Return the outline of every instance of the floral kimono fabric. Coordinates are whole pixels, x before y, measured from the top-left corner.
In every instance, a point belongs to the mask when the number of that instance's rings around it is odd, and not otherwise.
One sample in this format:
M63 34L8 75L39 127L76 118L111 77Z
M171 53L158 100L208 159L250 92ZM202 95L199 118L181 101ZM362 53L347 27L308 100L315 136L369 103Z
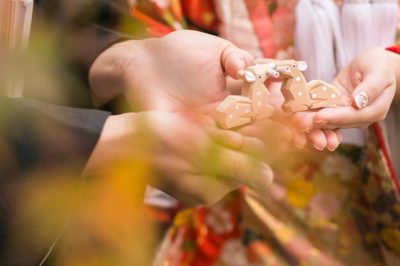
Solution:
M174 223L167 234L154 265L322 265L400 265L400 205L395 186L391 179L382 151L378 148L375 136L371 135L367 150L352 146L344 146L336 153L308 151L293 154L277 167L276 181L264 195L257 195L245 187L233 192L213 206L184 210L176 216Z

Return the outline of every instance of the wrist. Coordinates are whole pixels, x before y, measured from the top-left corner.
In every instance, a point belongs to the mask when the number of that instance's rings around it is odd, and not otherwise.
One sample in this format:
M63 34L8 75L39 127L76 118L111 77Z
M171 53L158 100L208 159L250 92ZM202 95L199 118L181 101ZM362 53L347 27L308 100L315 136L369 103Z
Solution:
M124 93L127 82L128 70L132 65L133 63L140 62L140 57L143 56L143 52L146 40L132 40L114 44L97 57L91 67L89 74L89 81L91 88L95 106L101 106L114 98Z
M129 158L129 152L133 151L133 144L136 120L137 120L137 114L133 113L128 113L120 115L112 115L108 117L104 124L102 131L98 140L85 167L83 174L86 175L95 175L111 168L119 160L123 159L124 157Z

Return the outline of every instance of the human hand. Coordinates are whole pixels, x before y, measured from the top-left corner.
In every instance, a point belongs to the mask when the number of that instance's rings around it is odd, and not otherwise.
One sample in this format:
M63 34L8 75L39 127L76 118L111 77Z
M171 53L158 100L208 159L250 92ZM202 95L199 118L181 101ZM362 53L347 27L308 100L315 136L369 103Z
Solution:
M140 102L140 110L147 110L154 109L171 111L186 115L206 115L211 116L217 105L231 93L226 83L226 75L236 80L238 71L245 68L253 63L253 57L248 53L239 49L226 40L203 33L191 31L179 31L169 34L163 38L146 40L139 48L141 52L128 57L136 59L125 64L121 71L124 75L125 93L131 106L137 106L136 102ZM271 152L275 137L270 138L265 136L276 136L279 127L273 128L269 127L271 121L264 121L257 124L261 125L257 130L253 127L240 131L249 133L251 137L259 137L266 142L260 143L256 141L247 141L245 145L240 146L240 150L245 151L251 146L256 146L254 142L258 143L266 157L270 154L277 154L276 150ZM130 54L126 47L136 43L119 43L122 48L117 46L114 48L126 49L126 54ZM219 143L224 143L220 134L211 134L213 138L218 138ZM106 85L105 81L97 85ZM263 129L269 128L268 132ZM286 133L280 136L287 136Z
M160 39L153 39L142 41L139 46L137 41L118 44L107 53L99 57L92 68L92 88L101 100L110 88L115 88L119 83L117 78L112 84L100 79L96 79L103 71L107 74L114 71L103 70L101 65L108 60L107 58L113 51L117 52L114 56L120 58L125 56L129 60L117 63L119 72L123 74L125 93L131 106L140 106L140 110L156 109L177 112L187 112L210 115L216 107L230 92L226 85L225 73L236 79L238 70L244 69L253 63L253 57L246 52L237 48L227 41L217 37L193 31L179 31L170 34ZM254 129L241 131L251 132L251 136L257 135L264 139L273 132L277 132L277 129L263 130L269 126L258 127L256 135ZM304 146L306 141L304 134L297 134L298 146ZM323 143L318 148L327 146ZM265 142L266 146L273 142ZM119 51L125 52L118 55ZM282 136L288 136L285 132Z
M199 113L211 113L219 102L223 100L229 93L226 87L226 75L236 78L237 72L245 68L253 62L252 56L224 39L196 31L183 30L171 33L162 38L137 41L130 41L117 44L105 51L94 63L91 70L90 78L94 96L100 101L109 98L112 88L124 86L125 90L125 95L132 108L138 107L142 110L154 110L181 111L190 110ZM112 82L107 82L105 77L114 75L115 72L123 82L117 81L118 77L111 78Z
M293 114L284 113L281 108L281 107L284 102L284 98L281 91L281 82L276 82L276 81L269 84L271 95L271 99L270 103L274 106L275 110L273 120L285 126L292 134L292 141L295 146L300 149L305 147L307 143L311 143L317 150L322 150L326 148L331 151L335 150L343 140L341 133L337 130L313 128L313 119L316 114L315 111L298 112Z
M341 70L333 82L341 91L342 95L341 102L341 106L334 108L324 108L317 112L313 118L313 122L317 127L326 129L339 128L365 128L373 123L384 119L390 107L396 91L396 80L394 72L394 67L390 58L391 52L387 51L382 48L370 48L361 53L348 65Z
M86 167L85 174L90 175L100 173L106 168L117 164L119 160L127 160L138 157L142 160L148 159L155 176L155 186L179 199L184 199L184 203L213 203L241 184L245 184L258 191L264 191L272 181L273 175L268 165L245 153L237 150L241 148L250 148L258 140L242 136L236 132L208 128L204 130L198 126L200 121L190 121L180 115L167 112L151 111L152 112L132 113L109 117L106 122L99 140ZM212 141L209 135L219 136L223 142L223 146Z

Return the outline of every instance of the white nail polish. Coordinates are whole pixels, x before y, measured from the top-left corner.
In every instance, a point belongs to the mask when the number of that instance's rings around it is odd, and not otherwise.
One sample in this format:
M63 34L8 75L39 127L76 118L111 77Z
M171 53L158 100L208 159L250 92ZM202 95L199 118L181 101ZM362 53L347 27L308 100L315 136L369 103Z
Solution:
M355 96L355 103L359 110L360 109L364 108L368 105L368 101L369 101L367 93L366 93L362 91L363 92L361 92Z

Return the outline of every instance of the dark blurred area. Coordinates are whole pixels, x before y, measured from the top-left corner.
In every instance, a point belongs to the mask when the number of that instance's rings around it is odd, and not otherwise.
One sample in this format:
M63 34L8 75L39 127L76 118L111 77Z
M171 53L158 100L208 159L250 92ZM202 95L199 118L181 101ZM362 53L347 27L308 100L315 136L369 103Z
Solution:
M150 174L144 170L142 174L139 169L144 167L141 161L133 173L131 167L122 167L107 178L95 180L95 185L82 192L82 186L87 180L81 173L99 137L105 121L111 113L88 109L93 108L88 80L89 67L100 53L116 42L134 38L144 38L144 26L129 16L129 9L126 1L108 1L98 0L68 1L39 0L34 2L33 18L28 50L14 54L10 61L3 62L1 71L12 78L23 77L24 98L0 98L0 265L39 265L45 259L44 265L109 265L113 261L127 262L131 265L138 263L145 266L148 254L132 252L153 236L148 232L150 225L140 224L146 220L140 219L144 185L138 185L142 190L135 188L137 180L142 180ZM117 99L102 109L119 112L123 99ZM139 244L133 237L137 232L140 227L143 235ZM112 220L107 220L111 213L117 213ZM115 234L121 234L126 236L114 239ZM119 250L119 245L126 245L126 249ZM54 249L50 258L45 255ZM75 201L80 198L79 208ZM128 215L123 219L118 219L122 215ZM115 254L107 253L115 249ZM113 180L113 185L106 180ZM132 226L133 222L141 225ZM0 41L4 40L0 33ZM76 255L70 256L70 251Z
M24 90L24 96L57 104L86 108L92 108L88 78L88 74L91 65L98 55L108 47L119 41L130 39L139 39L145 37L145 31L143 25L130 16L128 6L125 1L99 1L95 0L73 1L42 1L35 1L30 48L30 66L27 66L29 73L26 81L29 85ZM103 108L118 112L118 104L111 103ZM44 70L48 70L50 74L45 77ZM123 103L123 99L116 99L118 103ZM53 79L54 84L50 83L49 79ZM44 64L44 69L38 64Z

